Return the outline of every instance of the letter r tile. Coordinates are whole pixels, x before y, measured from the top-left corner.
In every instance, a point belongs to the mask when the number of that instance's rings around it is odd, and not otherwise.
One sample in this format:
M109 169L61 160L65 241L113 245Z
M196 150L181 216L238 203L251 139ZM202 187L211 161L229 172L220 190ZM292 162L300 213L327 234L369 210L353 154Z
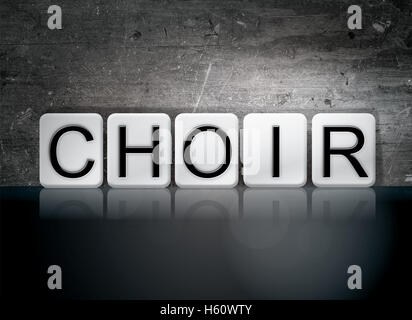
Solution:
M374 184L376 175L375 170L375 144L376 140L375 135L375 119L372 114L364 113L322 113L314 116L312 120L312 180L315 185L319 187L368 187Z

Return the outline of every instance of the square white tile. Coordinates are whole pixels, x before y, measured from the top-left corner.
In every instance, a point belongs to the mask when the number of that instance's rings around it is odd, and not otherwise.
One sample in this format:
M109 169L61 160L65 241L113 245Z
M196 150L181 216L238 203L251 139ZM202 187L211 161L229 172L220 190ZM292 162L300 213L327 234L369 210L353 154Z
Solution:
M245 116L243 123L243 176L245 184L250 187L268 187L272 186L281 187L298 187L302 186L306 183L307 175L307 122L306 118L303 114L291 113L253 113Z
M170 184L171 174L171 155L172 145L171 130L171 121L168 115L159 113L145 114L129 113L119 114L110 115L107 122L107 179L110 186L116 188L129 188L133 187L142 188L162 188L166 187Z
M40 139L39 156L40 182L44 187L51 188L92 188L99 187L103 181L103 118L98 114L49 113L43 115L40 119Z
M175 182L179 187L190 188L202 188L206 187L221 188L228 188L236 186L238 182L239 146L238 118L233 114L224 113L220 114L216 113L210 113L206 114L179 114L175 120Z
M375 168L375 152L376 146L375 119L373 115L365 113L322 113L314 116L312 122L312 179L314 184L319 187L325 187L329 186L338 187L368 187L374 184L376 175Z

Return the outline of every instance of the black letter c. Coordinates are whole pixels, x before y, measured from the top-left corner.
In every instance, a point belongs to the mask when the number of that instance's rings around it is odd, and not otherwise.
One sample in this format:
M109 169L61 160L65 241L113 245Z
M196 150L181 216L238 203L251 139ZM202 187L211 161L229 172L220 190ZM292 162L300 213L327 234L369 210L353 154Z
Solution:
M92 141L93 137L91 133L86 129L79 126L69 126L63 128L56 132L52 139L50 146L50 151L49 151L51 163L55 171L62 176L68 178L79 178L87 174L92 168L94 164L94 160L88 159L85 166L79 171L75 172L70 172L63 169L60 165L57 158L57 146L58 142L62 135L68 132L72 131L76 131L80 133L85 137L86 141Z

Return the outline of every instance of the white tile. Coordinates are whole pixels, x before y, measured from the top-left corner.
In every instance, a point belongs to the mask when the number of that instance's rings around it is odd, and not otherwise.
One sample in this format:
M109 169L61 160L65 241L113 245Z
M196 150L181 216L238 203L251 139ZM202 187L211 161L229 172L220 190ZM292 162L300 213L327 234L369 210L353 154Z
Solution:
M166 187L170 184L171 174L171 147L172 142L171 135L171 122L169 116L165 114L128 114L113 114L109 116L107 123L107 179L110 186L117 188L129 188L133 187L144 188L157 188ZM121 149L120 139L122 130L124 130L125 138L124 147L128 149L121 153ZM121 154L125 155L123 160Z
M319 187L327 186L340 187L367 187L373 185L375 181L375 150L376 146L375 131L375 119L373 115L364 113L325 113L315 115L312 121L312 179L314 184ZM364 139L363 146L356 152L352 154L354 166L344 155L336 154L332 154L328 158L324 148L333 150L346 149L351 149L361 146L362 138ZM328 126L332 130L337 130L333 128L340 128L341 132L332 131L329 133L330 139L329 146L325 137L325 130ZM360 137L360 141L354 132L349 132L349 130L358 130ZM327 159L330 159L330 171L328 172ZM360 167L357 172L355 168L358 163Z
M307 175L307 120L303 114L291 113L253 113L245 116L243 124L243 176L245 184L250 187L266 187L270 186L285 187L298 187L302 186L306 183ZM277 129L277 133L273 132ZM278 133L278 140L276 137Z
M43 115L40 119L40 145L39 154L40 182L44 187L51 188L90 188L99 187L103 181L103 122L102 117L98 114L76 113L54 114L50 113ZM52 143L53 139L57 143ZM53 148L56 152L52 152Z
M219 188L225 188L237 186L238 181L238 157L239 151L238 138L239 134L238 129L238 118L233 114L210 114L179 114L175 120L175 179L176 183L179 187L198 188L208 187Z

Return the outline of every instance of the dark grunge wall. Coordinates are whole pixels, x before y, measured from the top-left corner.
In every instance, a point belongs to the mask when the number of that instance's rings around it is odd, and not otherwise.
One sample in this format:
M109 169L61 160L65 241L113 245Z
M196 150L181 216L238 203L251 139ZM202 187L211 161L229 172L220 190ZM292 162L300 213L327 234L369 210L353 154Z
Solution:
M318 112L371 112L377 118L377 185L411 185L412 179L412 0L282 0L268 1L176 0L140 1L66 1L60 0L38 1L1 1L0 5L1 112L0 133L0 185L38 185L38 119L45 112L99 112L105 119L112 112L166 112L173 118L180 112L234 112L240 119L249 112L303 112L309 120ZM347 7L357 3L363 7L363 29L350 32L347 28ZM63 30L47 29L47 7L53 4L61 5L63 16Z

